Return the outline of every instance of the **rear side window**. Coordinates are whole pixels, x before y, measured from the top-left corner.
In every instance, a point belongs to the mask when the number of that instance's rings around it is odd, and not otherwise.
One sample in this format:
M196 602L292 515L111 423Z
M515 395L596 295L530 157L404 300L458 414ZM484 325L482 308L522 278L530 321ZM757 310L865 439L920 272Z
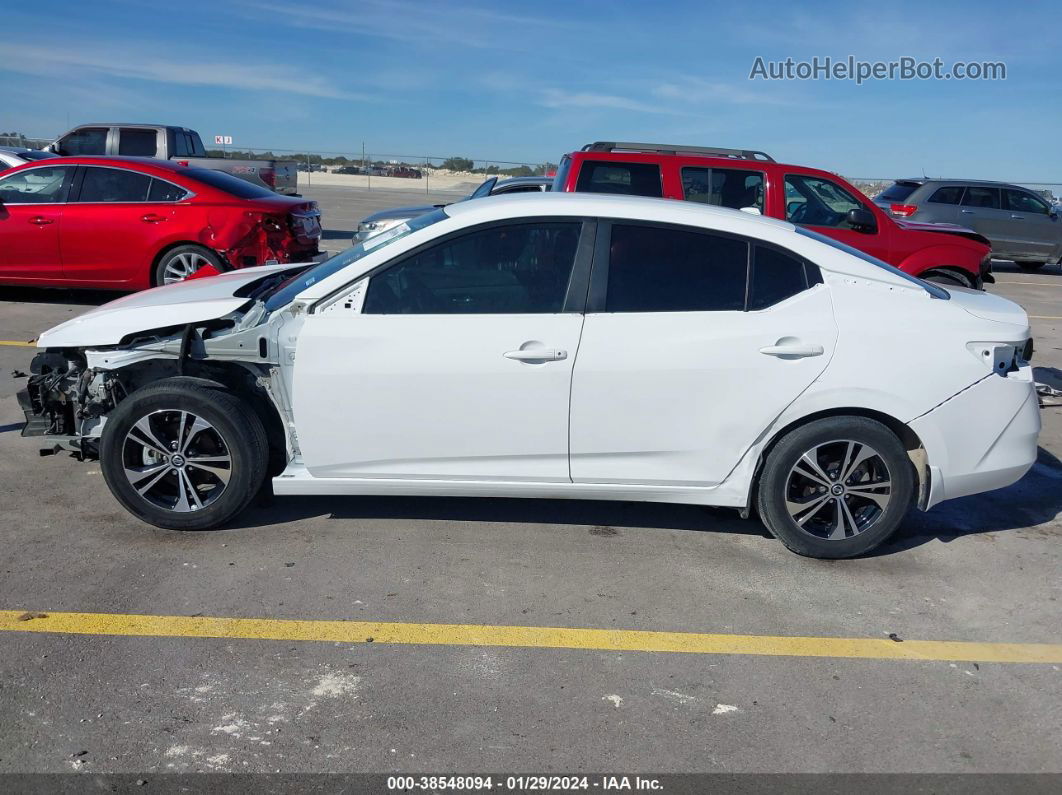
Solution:
M180 187L171 183L158 179L153 179L149 193L149 201L161 203L179 201L187 195L187 191Z
M78 200L79 203L143 202L147 200L152 178L146 175L123 169L95 167L86 167Z
M558 313L562 311L574 263L581 227L580 222L517 224L482 229L438 244L371 277L363 309L363 314L497 314Z
M804 263L801 259L769 247L756 245L751 271L748 310L755 310L767 308L803 291L809 286ZM818 277L815 284L822 280L815 267L815 272Z
M121 128L119 132L119 155L128 156L153 157L157 154L157 131L151 129Z
M588 192L658 197L662 197L661 171L658 165L647 163L630 163L586 160L582 162L576 189L580 192Z
M902 203L919 187L919 183L909 182L896 182L877 196L877 200L898 203Z
M737 169L703 168L687 167L682 169L682 179L685 200L736 209L753 208L763 211L764 177L762 172Z
M1038 198L1022 191L1010 189L1005 189L1003 193L1006 203L1006 209L1011 211L1047 215L1051 212L1049 206L1044 202Z
M101 127L99 128L84 128L75 131L60 141L59 146L62 153L68 155L106 155L106 147L108 128Z
M605 312L744 311L750 246L744 241L712 234L670 228L616 224L612 226Z
M990 188L970 186L966 190L965 196L963 198L961 204L966 206L996 209L1000 209L1000 191L996 188Z
M173 155L179 157L186 157L191 155L188 144L188 136L183 132L179 130L173 133L174 143L174 148Z
M937 189L927 201L931 203L954 204L956 205L961 203L965 188L961 186L949 186Z

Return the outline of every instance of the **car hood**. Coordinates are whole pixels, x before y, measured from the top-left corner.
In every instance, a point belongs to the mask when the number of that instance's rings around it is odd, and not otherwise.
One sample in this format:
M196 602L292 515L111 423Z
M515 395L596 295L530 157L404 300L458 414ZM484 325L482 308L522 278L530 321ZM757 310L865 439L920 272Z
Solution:
M421 205L393 208L377 212L364 218L362 223L401 218L413 218L433 211L445 205L436 204L434 205Z
M912 231L955 235L976 241L985 245L991 245L989 240L974 230L956 224L944 223L929 223L912 221L896 218L891 219L902 229Z
M130 334L212 320L235 311L248 302L248 298L235 294L243 287L273 273L305 267L313 263L262 266L236 270L205 278L194 279L151 289L121 297L50 329L39 336L36 346L43 348L84 347L114 345Z
M1029 321L1026 311L1018 304L1005 298L978 290L950 286L946 288L951 297L951 301L955 302L970 314L982 319L1004 323L1014 326L1019 329L1019 333L1028 333Z

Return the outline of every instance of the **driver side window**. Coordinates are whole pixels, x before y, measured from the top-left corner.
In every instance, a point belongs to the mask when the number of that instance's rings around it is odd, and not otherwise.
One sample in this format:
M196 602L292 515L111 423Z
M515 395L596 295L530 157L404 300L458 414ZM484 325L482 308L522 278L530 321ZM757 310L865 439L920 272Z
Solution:
M865 205L845 189L829 180L809 176L789 174L785 178L786 202L786 219L797 224L838 228L848 228L847 213L853 209L865 209Z
M0 180L0 199L6 204L48 204L65 202L67 189L72 168L68 167L39 167L17 172Z
M574 263L581 227L581 222L546 222L489 227L443 242L392 266L370 278L362 314L497 314L558 313L562 311Z

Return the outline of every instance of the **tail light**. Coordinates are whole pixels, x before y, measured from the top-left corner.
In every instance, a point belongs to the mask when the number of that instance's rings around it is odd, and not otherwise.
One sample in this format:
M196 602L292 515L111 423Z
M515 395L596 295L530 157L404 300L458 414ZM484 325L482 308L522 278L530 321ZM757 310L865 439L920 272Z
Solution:
M262 181L271 188L275 189L276 178L275 169L271 168L260 168L259 175Z
M894 203L890 205L890 212L894 215L901 217L908 217L914 214L918 209L917 205L899 204Z

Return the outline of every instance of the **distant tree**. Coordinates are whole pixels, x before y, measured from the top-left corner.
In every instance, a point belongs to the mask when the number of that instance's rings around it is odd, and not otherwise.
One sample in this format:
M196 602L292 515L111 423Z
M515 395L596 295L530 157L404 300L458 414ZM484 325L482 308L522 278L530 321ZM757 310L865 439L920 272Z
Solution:
M472 171L474 167L474 163L471 159L455 156L446 159L442 164L441 168L456 171Z

